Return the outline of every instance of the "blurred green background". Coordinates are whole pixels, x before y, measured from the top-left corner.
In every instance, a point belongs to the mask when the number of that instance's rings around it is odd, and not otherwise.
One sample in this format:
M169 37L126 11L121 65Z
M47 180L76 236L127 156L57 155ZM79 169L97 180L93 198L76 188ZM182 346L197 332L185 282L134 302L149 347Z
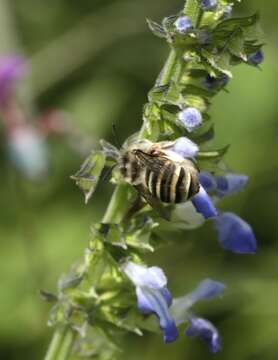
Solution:
M171 288L176 296L192 289L204 276L225 282L228 287L223 299L199 305L198 312L213 321L222 333L224 346L222 353L211 356L202 342L181 337L172 345L164 345L160 336L148 335L142 338L131 335L127 337L122 359L186 359L269 360L278 358L278 247L276 243L278 232L277 210L278 204L278 135L277 116L278 72L277 68L278 44L277 1L246 0L236 8L236 12L242 15L260 11L262 24L266 34L265 60L261 71L245 66L236 68L233 79L228 87L230 93L221 93L214 101L211 112L216 124L216 145L232 144L226 159L233 170L250 175L251 180L245 191L223 201L223 209L234 210L254 227L259 245L258 253L254 256L233 255L222 250L217 243L216 236L210 224L196 231L183 233L171 248L165 248L149 258L149 263L162 266L167 274ZM31 60L32 68L25 85L37 114L49 108L59 108L69 113L75 126L94 139L105 138L112 141L112 123L116 124L121 142L140 127L142 106L146 101L146 96L162 66L168 52L167 45L149 32L145 21L146 17L158 20L179 10L183 4L183 0L125 0L58 0L54 1L20 0L0 0L0 53L22 52ZM51 173L45 181L32 183L20 177L7 160L4 144L1 140L0 164L1 168L0 206L0 272L1 276L0 309L0 359L42 359L53 331L46 326L50 306L39 297L39 289L55 290L57 278L73 261L81 256L89 237L89 225L100 218L110 197L112 186L103 181L92 201L85 207L82 195L69 178L78 168L83 159L60 138L50 141Z

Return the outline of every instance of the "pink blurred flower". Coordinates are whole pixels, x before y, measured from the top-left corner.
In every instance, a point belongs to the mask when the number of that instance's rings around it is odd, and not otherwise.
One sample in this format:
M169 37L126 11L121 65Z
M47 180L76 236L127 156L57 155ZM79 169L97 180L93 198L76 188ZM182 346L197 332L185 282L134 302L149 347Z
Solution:
M0 106L4 106L12 95L17 81L21 79L25 75L27 67L26 64L26 60L22 57L15 55L4 55L0 57Z

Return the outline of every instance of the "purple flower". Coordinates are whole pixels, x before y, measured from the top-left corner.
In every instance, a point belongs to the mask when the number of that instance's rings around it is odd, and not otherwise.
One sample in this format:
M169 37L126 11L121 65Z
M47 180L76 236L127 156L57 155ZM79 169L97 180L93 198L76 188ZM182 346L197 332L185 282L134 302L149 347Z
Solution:
M190 337L200 337L207 343L209 350L213 353L215 353L221 350L221 339L217 329L215 327L212 323L205 319L197 317L193 315L189 316L190 325L186 330L186 335Z
M137 303L139 309L142 313L147 314L154 313L159 318L160 326L164 334L164 341L167 343L174 341L178 336L177 328L171 314L170 315L169 308L172 302L172 298L171 294L167 288L167 280L162 270L157 267L152 267L148 268L130 261L123 265L122 269L136 287Z
M203 215L205 219L216 217L218 214L218 212L213 203L211 199L203 187L204 186L200 186L200 188L199 193L194 196L191 200L191 201L195 208L197 212Z
M189 30L193 28L193 26L192 22L188 16L181 16L176 20L174 24L176 28L179 33L184 34L188 32Z
M199 150L198 146L188 138L186 137L181 137L176 140L174 145L172 149L175 152L179 154L185 158L194 158L197 154Z
M229 195L237 192L243 189L249 179L248 176L239 174L229 173L224 176L216 176L215 178L217 185L217 196L221 197Z
M201 126L202 122L202 116L201 112L197 109L193 107L188 107L180 112L178 116L178 118L182 123L184 125L188 132L192 132L195 129Z
M13 91L13 88L17 80L18 80L25 74L26 70L26 61L22 57L16 56L0 56L0 104L4 104L7 102Z
M210 279L206 279L199 284L196 289L182 297L173 300L173 303L170 309L176 324L179 325L187 321L191 322L185 333L188 336L198 336L207 342L209 347L210 351L215 352L219 351L221 347L221 340L218 332L216 328L207 320L200 318L196 316L190 312L191 307L197 302L201 300L209 300L215 297L221 295L225 288L225 286L223 283L215 281Z
M208 74L203 83L204 87L208 90L218 90L218 89L227 85L230 79L226 74L223 74L218 77L214 77L209 75Z
M216 190L217 185L215 177L210 173L205 171L201 171L199 175L199 179L200 183L206 191L207 192L211 192Z
M201 281L197 287L190 293L182 297L174 299L172 305L170 309L173 316L177 325L178 325L187 320L188 312L193 305L199 301L204 300L210 300L218 296L224 292L225 286L223 283L209 279L204 279L206 280Z
M197 288L192 292L188 295L191 299L192 303L194 303L200 300L208 300L213 298L219 295L224 291L225 287L223 283L209 279L206 279L199 283L199 284Z
M215 218L215 224L218 235L219 243L224 249L229 250L235 253L247 254L251 254L255 253L257 248L256 239L253 231L250 225L238 216L229 212L227 212L220 215Z
M206 11L212 11L216 9L218 4L218 0L202 0L201 3L202 9Z
M261 64L264 60L264 55L262 51L263 50L258 50L258 51L248 56L248 62L251 64L256 66Z
M30 179L34 179L42 177L47 174L48 168L48 153L46 145L42 137L39 132L30 126L26 125L17 126L10 131L8 141L8 153L11 160L14 164L24 175Z

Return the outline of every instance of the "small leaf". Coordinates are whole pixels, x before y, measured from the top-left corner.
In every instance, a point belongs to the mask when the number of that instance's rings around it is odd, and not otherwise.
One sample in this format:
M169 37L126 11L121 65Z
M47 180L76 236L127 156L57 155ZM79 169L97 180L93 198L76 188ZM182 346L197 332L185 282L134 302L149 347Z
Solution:
M44 300L48 302L56 302L58 299L56 295L50 292L44 290L40 290L40 294L43 299Z
M102 151L92 152L92 153L85 161L77 173L70 177L75 181L77 185L83 192L85 196L85 203L87 204L89 200L94 192L98 183L100 176L105 165L106 157Z
M259 19L259 15L258 14L254 14L254 15L246 17L239 18L235 18L227 19L219 23L215 28L213 32L214 38L218 39L219 38L225 37L228 33L232 33L239 28L242 28L249 27L257 23Z
M222 158L227 152L230 146L231 145L226 145L226 146L218 150L208 151L200 151L197 156L197 159L205 160L208 159L217 160Z
M132 221L131 228L126 231L126 241L129 246L143 250L154 251L154 250L150 243L151 236L153 229L157 227L159 223L153 222L152 218L144 216L145 217L138 217Z
M179 17L179 15L172 15L168 17L163 18L162 24L163 28L167 30L169 32L170 32L174 29L173 28L175 22Z
M161 86L156 86L149 92L148 97L149 101L158 102L163 102L165 101L165 97L169 88L169 84Z
M228 48L232 55L236 56L244 60L245 61L247 60L247 56L245 55L244 40L243 33L240 29L236 36L233 36L232 38L228 44Z
M109 158L111 158L115 160L118 158L119 154L119 150L113 145L106 141L102 139L101 141L100 139L100 144L106 157Z
M192 140L196 143L199 144L203 144L201 143L207 142L213 139L215 135L214 125L211 125L209 122L208 127L205 127L205 131L201 131L203 132L199 134L198 133L196 137L192 136Z
M164 29L161 25L149 19L147 19L147 23L149 27L153 34L161 38L167 38L167 34Z
M81 282L83 278L83 276L82 274L72 273L68 273L70 274L62 275L58 282L58 286L59 290L63 291L67 289L69 289L76 288Z
M221 52L214 54L203 49L202 52L203 57L204 57L209 64L210 65L217 71L226 75L230 78L232 78L232 74L230 70L229 71L230 65L230 55L227 51ZM214 76L216 75L211 75Z

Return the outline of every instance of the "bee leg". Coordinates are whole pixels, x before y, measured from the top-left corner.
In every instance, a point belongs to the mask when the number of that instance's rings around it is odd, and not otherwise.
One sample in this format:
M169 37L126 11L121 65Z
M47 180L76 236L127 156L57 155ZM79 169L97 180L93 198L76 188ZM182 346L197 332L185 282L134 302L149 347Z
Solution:
M143 200L139 193L129 209L128 210L124 217L123 221L127 222L128 221L129 221L131 217L142 209L146 206L146 202L144 201Z

